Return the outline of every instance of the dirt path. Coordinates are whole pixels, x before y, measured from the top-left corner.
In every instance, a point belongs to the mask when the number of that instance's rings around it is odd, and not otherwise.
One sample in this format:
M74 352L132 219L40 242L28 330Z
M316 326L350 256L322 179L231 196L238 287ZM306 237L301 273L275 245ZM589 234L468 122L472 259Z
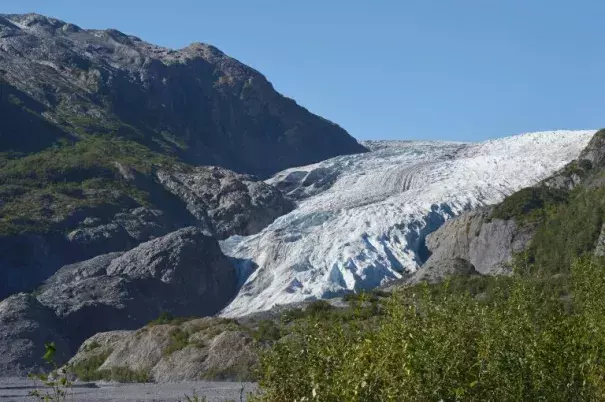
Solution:
M134 384L96 383L76 383L72 390L73 396L68 401L104 402L109 401L186 401L185 395L191 396L196 389L198 396L205 396L207 402L222 401L240 401L241 388L244 386L243 401L247 400L246 395L256 389L256 385L251 383L213 382L199 382L168 383L162 384ZM31 380L22 378L0 378L0 401L33 401L28 395L34 388Z

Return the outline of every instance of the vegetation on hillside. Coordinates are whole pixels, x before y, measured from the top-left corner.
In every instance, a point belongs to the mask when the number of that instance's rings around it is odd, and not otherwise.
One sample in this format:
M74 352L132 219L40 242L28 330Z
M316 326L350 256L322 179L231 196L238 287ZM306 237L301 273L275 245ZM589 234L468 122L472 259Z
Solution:
M256 399L270 401L312 400L325 401L543 401L605 400L605 259L593 256L605 218L605 187L583 184L569 191L540 186L519 191L494 208L490 219L514 219L522 226L533 228L534 236L527 250L515 258L515 274L510 277L455 277L442 284L432 285L423 284L400 290L389 297L348 296L347 300L357 306L347 320L340 320L328 309L319 313L298 314L288 333L263 354L259 375L263 394ZM582 176L586 183L597 183L600 172L584 163L568 165L567 171Z
M556 206L567 202L569 195L567 191L558 189L554 189L544 186L539 186L535 187L529 187L521 190L509 196L501 203L495 206L491 216L492 219L504 219L502 220L516 219L522 223L539 222L544 219L549 210Z
M43 232L51 229L67 215L87 208L112 207L117 210L125 206L148 205L150 195L130 181L124 179L118 168L117 163L135 173L148 174L156 167L178 164L175 160L157 153L138 143L106 135L87 136L74 144L64 141L42 151L22 156L8 153L0 154L0 197L3 201L0 205L0 235L30 231Z

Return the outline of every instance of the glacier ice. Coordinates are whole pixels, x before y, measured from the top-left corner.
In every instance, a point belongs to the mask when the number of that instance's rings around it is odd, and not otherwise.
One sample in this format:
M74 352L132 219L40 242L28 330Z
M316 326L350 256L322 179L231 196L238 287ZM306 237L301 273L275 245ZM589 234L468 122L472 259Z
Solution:
M423 261L423 238L446 221L466 210L499 202L507 195L522 188L535 184L577 157L595 131L551 131L525 134L477 143L464 143L429 141L370 141L363 143L372 151L365 154L342 156L307 166L288 169L267 180L299 202L296 209L278 219L258 234L246 237L235 236L220 243L224 252L231 257L238 269L241 287L236 297L221 313L225 316L238 316L269 309L277 304L286 304L311 299L332 297L346 292L372 288L417 269Z

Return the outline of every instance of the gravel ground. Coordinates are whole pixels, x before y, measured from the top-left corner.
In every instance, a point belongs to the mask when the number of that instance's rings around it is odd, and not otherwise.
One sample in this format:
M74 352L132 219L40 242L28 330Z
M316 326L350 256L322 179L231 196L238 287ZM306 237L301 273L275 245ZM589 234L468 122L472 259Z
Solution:
M243 401L247 400L246 395L256 389L256 385L252 383L212 382L193 382L150 384L123 384L99 382L97 383L75 383L72 389L72 396L66 400L71 401L100 402L117 401L186 401L185 395L191 396L194 389L199 396L205 396L207 402L222 401L240 401L240 392L243 385L244 393ZM33 399L27 395L35 388L31 380L24 378L0 378L0 401L32 401Z

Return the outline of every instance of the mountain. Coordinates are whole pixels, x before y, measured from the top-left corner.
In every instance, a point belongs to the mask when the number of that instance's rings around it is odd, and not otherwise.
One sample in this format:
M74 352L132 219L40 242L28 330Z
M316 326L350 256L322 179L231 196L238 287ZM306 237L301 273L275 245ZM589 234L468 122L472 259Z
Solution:
M188 226L198 226L205 234L221 239L235 234L252 235L294 206L278 189L259 180L285 168L319 161L337 155L368 151L342 128L312 113L276 92L264 76L209 45L197 43L180 50L162 48L113 30L86 30L69 23L35 14L19 15L0 15L0 211L0 299L17 292L30 291L62 266L111 252L126 251L141 243Z
M57 347L57 359L60 364L76 352L83 341L99 332L139 328L164 313L180 316L211 316L220 310L235 294L237 281L235 270L226 257L222 254L216 239L205 235L196 227L182 229L144 243L126 252L109 253L81 262L63 267L31 295L20 293L0 301L0 374L23 375L44 365L39 353L45 342L55 342Z
M323 160L336 155L364 152L364 148L342 128L309 112L291 100L277 93L263 75L207 44L195 43L183 49L175 50L156 46L115 30L86 30L65 22L35 14L21 15L0 15L0 68L4 82L2 106L12 118L8 126L3 125L0 140L0 151L26 152L40 150L58 141L75 141L89 134L107 133L122 139L137 141L154 151L172 155L182 161L196 165L218 165L240 172L266 176L285 168Z
M338 157L319 163L278 173L266 181L299 201L297 208L277 219L258 234L246 237L235 236L222 242L222 250L237 261L241 288L237 296L222 313L227 316L238 316L269 309L277 304L284 304L317 298L329 298L349 292L374 288L389 281L404 278L416 271L431 255L424 238L449 220L465 211L500 202L508 195L547 178L579 155L593 135L595 131L559 131L526 134L473 144L434 142L394 142L382 141L365 143L371 153ZM458 222L464 234L472 228Z

